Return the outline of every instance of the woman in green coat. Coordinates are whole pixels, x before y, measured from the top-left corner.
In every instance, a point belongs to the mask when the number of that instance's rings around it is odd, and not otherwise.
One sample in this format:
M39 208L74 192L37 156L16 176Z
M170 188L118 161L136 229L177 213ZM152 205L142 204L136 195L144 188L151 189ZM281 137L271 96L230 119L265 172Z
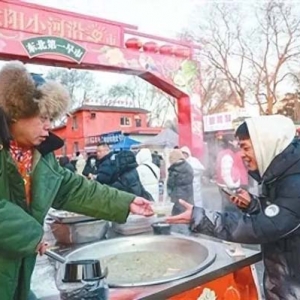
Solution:
M149 202L139 197L110 188L93 181L89 181L79 175L74 174L59 166L54 156L53 152L63 146L63 140L50 133L51 120L57 118L68 110L69 100L68 94L61 85L53 82L45 82L41 76L29 73L21 62L13 62L5 65L0 72L0 229L0 300L27 300L30 292L30 280L35 264L37 253L44 254L45 246L42 240L43 236L43 221L50 207L73 212L122 223L126 221L129 212L147 216L153 214Z

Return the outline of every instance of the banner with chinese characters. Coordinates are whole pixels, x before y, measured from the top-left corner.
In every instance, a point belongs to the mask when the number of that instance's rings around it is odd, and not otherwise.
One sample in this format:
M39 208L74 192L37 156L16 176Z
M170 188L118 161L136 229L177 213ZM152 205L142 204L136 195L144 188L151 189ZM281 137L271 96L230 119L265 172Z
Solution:
M18 59L28 63L34 63L55 66L109 71L138 76L170 95L178 100L178 114L180 145L185 145L191 148L193 154L200 156L203 149L203 129L201 105L201 88L200 67L198 62L191 60L189 56L184 56L147 51L142 48L136 50L125 48L124 35L128 29L137 29L134 26L83 15L19 1L3 0L0 3L0 54L3 59Z
M203 117L204 132L209 132L227 130L234 130L233 123L234 118L235 120L236 114L232 112L226 112L224 113L220 113L208 115Z
M100 135L100 140L105 143L110 144L108 145L116 144L123 141L124 140L124 136L121 131L115 131L117 132L112 132Z
M6 5L5 2L0 6L0 28L26 32L35 35L42 35L62 37L68 39L76 41L82 41L113 46L121 46L121 35L122 27L119 26L106 21L102 22L98 19L86 15L84 19L77 14L74 14L56 10L49 8L39 9L40 6L23 3L18 4L7 1Z
M124 136L122 132L120 131L114 131L116 132L111 132L107 133L97 136L91 136L87 138L86 139L86 145L89 146L95 146L101 142L106 143L110 145L116 144L123 141L124 140Z

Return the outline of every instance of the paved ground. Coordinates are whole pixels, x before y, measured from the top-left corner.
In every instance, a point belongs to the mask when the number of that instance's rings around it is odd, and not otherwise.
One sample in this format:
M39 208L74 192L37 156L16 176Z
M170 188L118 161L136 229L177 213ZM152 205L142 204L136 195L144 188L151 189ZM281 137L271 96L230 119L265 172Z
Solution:
M203 204L204 208L212 210L221 210L221 197L218 188L213 184L208 184L210 185L203 186ZM256 270L258 275L258 279L260 283L262 283L263 275L263 266L261 262L255 265ZM261 289L261 291L263 298L261 299L265 299L263 295L263 291L262 284L260 285Z

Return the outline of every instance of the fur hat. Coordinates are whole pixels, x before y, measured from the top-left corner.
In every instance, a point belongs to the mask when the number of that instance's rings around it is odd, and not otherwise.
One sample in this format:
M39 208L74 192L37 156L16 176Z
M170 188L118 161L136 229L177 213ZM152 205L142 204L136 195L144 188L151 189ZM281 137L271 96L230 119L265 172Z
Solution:
M171 151L169 155L169 160L171 165L180 161L181 160L185 160L184 156L181 150L179 149L175 149Z
M0 72L0 105L9 120L15 120L32 117L39 115L44 115L54 119L57 119L67 112L70 102L70 97L68 91L60 84L53 81L45 81L40 75L34 74L30 74L25 67L24 64L18 61L14 61L4 65Z

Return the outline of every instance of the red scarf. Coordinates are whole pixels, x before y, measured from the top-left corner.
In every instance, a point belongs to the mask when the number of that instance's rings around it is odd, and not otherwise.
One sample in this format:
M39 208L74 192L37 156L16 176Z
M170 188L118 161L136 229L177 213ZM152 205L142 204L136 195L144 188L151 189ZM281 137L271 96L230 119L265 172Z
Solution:
M18 170L23 179L25 188L26 198L27 205L29 205L31 201L31 175L33 156L33 150L31 149L24 149L18 146L16 142L12 141L10 144L10 153L13 159L16 164Z

